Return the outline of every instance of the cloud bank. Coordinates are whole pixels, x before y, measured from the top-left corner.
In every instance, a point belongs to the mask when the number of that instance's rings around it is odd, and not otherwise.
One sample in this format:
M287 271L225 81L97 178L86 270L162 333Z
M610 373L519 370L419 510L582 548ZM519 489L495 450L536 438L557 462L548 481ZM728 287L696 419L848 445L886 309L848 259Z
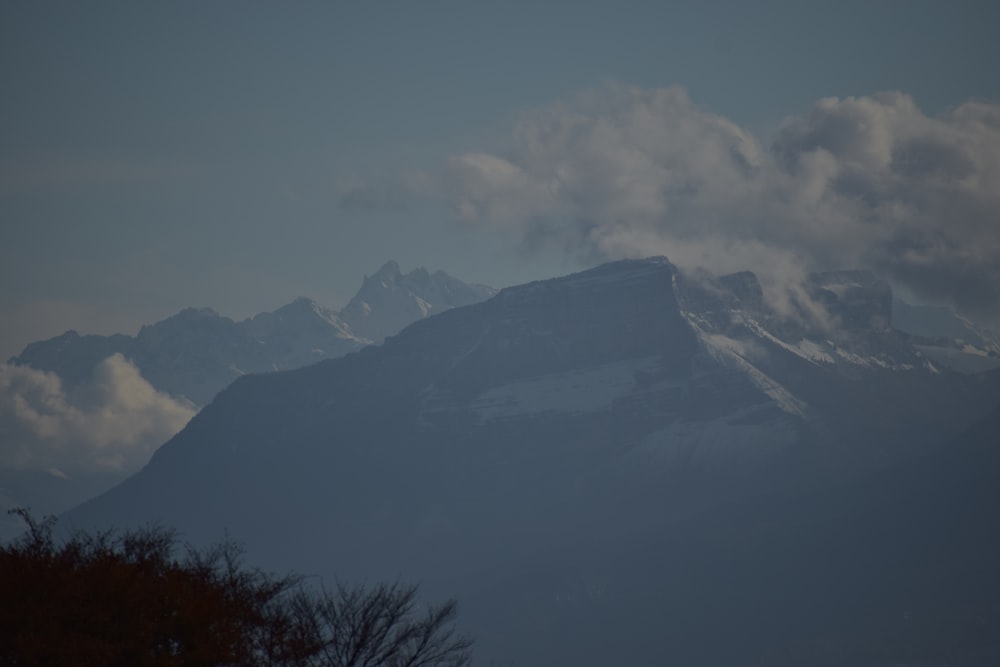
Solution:
M471 153L453 156L435 186L466 222L500 225L516 232L526 247L553 245L590 261L663 253L684 269L702 267L718 273L749 268L774 287L811 270L869 267L931 302L949 303L968 315L997 322L1000 309L1000 105L971 101L934 118L924 115L909 96L894 91L869 97L820 99L806 114L786 119L768 147L736 123L696 107L682 88L649 89L611 85L525 115L515 127L513 141L505 155Z
M104 360L97 366L91 383L71 393L65 391L57 375L23 366L0 364L0 468L53 470L68 475L92 472L130 472L145 464L155 449L186 425L196 412L194 408L157 391L143 379L136 367L119 353Z

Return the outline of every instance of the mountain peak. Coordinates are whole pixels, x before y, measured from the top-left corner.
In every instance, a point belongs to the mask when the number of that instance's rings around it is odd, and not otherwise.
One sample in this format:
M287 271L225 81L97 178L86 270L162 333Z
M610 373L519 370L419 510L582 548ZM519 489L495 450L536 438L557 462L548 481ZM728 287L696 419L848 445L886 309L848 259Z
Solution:
M372 277L373 278L389 278L396 279L402 275L399 265L395 260L389 260L384 263Z
M340 316L356 334L377 342L400 331L405 326L415 321L449 308L471 304L492 296L496 292L492 288L467 284L439 270L432 274L425 268L419 267L404 275L396 261L390 259L374 275L365 278L359 291L341 311Z
M198 330L212 329L217 330L227 329L235 326L235 322L230 318L222 315L211 308L205 307L187 307L175 314L151 325L143 325L137 335L138 339L159 337L172 335L176 332L188 332Z
M275 310L273 314L280 315L289 316L297 314L310 315L314 314L322 316L323 308L314 300L308 297L300 296L293 301Z

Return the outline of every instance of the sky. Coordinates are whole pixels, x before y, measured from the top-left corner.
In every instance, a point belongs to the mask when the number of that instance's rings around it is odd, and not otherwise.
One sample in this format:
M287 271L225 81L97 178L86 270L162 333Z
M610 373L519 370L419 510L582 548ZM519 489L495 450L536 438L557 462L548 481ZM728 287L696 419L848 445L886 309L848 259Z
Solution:
M684 269L756 270L771 289L807 271L852 266L877 270L912 299L950 305L986 323L1000 323L1000 42L1000 6L993 2L575 2L6 2L0 9L0 359L17 354L26 343L76 329L82 333L132 333L187 306L207 306L236 319L275 308L301 295L338 309L385 260L446 271L464 280L498 287L562 274L617 257L665 254Z

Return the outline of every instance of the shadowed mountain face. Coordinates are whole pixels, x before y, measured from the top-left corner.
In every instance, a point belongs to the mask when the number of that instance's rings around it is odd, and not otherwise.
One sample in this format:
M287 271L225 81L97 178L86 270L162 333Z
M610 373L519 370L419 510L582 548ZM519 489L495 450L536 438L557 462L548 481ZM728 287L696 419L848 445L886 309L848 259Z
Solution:
M769 312L752 273L693 282L661 258L611 263L573 276L506 289L487 301L421 320L379 346L295 371L241 378L223 392L127 482L66 515L68 523L87 526L130 525L156 520L174 525L197 544L229 535L247 543L251 557L262 565L350 579L403 578L421 581L429 594L458 595L486 659L519 664L661 664L670 655L685 657L685 664L731 664L735 656L762 656L791 645L782 639L782 624L825 609L824 602L796 594L779 580L815 555L797 541L797 526L810 524L809 503L839 502L834 488L904 464L944 443L1000 403L1000 377L942 372L887 325L891 292L867 274L830 274L813 278L806 290L829 315L822 321L791 321ZM864 550L864 544L840 545L819 540L824 559L828 549ZM775 586L765 619L751 601L770 593ZM717 636L733 636L742 653L723 651ZM821 636L811 625L795 637Z

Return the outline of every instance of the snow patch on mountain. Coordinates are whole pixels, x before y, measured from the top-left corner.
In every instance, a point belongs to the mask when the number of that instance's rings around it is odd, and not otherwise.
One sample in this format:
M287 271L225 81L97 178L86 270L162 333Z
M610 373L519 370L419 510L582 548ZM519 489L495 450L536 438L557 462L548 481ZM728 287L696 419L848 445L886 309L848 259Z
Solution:
M738 340L724 335L705 332L692 320L692 327L696 330L707 351L718 361L735 367L743 371L750 380L788 414L806 417L808 413L808 406L797 398L779 382L758 367L752 360L759 352L750 342Z
M623 397L635 388L637 374L654 371L659 367L657 356L640 359L633 359L513 382L493 387L476 398L469 407L485 421L549 412L563 413L588 412L610 409L615 399Z

